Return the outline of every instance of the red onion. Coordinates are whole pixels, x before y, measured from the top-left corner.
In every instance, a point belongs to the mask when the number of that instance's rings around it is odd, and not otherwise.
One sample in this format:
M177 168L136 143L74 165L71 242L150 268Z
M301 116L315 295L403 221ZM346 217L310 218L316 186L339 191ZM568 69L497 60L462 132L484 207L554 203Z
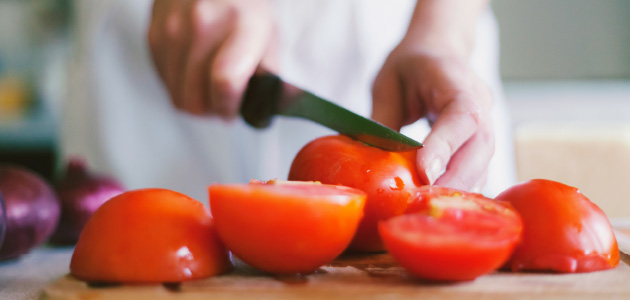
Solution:
M1 250L3 244L6 232L7 221L6 216L6 210L4 202L4 198L0 192L0 248Z
M89 172L84 161L78 158L72 158L69 162L65 174L56 185L57 194L61 202L61 219L59 225L50 242L59 245L65 245L76 244L81 232L96 209L109 199L125 191L122 185L112 177Z
M0 168L0 191L3 195L6 208L6 236L0 252L0 260L14 259L27 252L32 248L46 241L54 231L59 219L60 209L60 204L51 186L42 178L30 170L18 166L2 164Z

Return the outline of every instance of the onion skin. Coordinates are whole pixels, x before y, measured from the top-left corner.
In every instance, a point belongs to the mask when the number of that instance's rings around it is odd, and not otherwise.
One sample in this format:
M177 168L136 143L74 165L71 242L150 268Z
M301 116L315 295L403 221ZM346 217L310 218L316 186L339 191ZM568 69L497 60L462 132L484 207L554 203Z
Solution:
M83 229L95 211L104 203L113 197L125 191L122 185L113 178L89 172L84 161L78 158L71 158L67 167L66 172L60 180L56 183L55 188L61 204L61 218L57 229L51 238L50 243L56 245L71 245L76 244Z
M7 225L6 210L4 202L4 198L0 192L0 249L1 249L5 238L6 230Z
M0 251L0 260L8 260L15 259L44 242L52 235L58 222L60 213L60 204L50 184L34 172L18 166L2 164L0 168L0 191L4 197L7 225L5 240Z

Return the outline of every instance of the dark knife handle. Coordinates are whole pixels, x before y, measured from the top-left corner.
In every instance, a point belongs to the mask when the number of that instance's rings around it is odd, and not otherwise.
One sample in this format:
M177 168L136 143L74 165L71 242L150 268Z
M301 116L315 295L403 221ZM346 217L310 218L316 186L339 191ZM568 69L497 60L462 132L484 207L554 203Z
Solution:
M283 91L283 82L279 77L271 73L264 71L260 71L253 75L250 79L244 94L240 110L241 115L246 122L252 126L260 129L268 127L271 123L273 116L277 114L279 109L280 101Z

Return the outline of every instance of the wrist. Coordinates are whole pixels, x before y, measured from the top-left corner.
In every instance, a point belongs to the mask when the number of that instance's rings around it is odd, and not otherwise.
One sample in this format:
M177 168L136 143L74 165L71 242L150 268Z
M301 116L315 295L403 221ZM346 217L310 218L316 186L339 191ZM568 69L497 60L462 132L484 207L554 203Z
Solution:
M474 47L476 30L476 26L479 16L483 10L487 9L488 0L418 0L413 15L403 42L406 45L422 51L444 56L444 55L455 56L461 59L467 60L471 54Z
M430 32L408 32L400 43L400 46L421 53L438 56L448 56L467 61L471 54L474 46L474 33L455 31L434 31Z

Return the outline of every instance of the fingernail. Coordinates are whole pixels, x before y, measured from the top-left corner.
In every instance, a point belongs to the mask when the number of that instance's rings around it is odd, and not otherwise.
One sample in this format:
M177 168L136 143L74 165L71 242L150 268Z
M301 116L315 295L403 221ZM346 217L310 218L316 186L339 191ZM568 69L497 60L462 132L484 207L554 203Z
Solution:
M430 184L434 184L434 183L440 174L442 170L442 166L441 159L437 158L435 158L431 163L430 167L427 171L427 176L430 182Z

